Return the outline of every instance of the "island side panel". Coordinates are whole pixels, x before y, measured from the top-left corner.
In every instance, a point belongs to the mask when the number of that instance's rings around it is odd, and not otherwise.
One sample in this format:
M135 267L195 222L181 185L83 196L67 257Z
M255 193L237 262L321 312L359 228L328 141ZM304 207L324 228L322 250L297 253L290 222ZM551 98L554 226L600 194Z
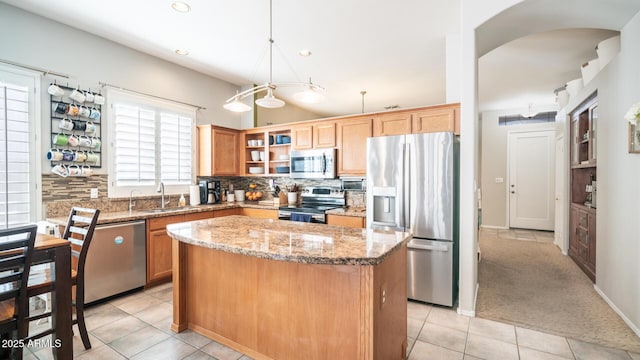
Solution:
M187 293L186 288L187 284L186 269L187 264L186 253L186 245L178 240L172 238L172 262L173 284L173 321L170 329L175 332L180 332L187 329L187 303L186 299Z
M359 349L363 347L361 300L361 266L337 265L316 265L261 259L186 244L187 252L187 305L188 327L256 359L282 359L286 358L327 359L347 358L360 359L372 359L373 350L369 348L365 353L370 356L363 357ZM374 314L369 300L365 313ZM368 339L368 347L372 345L371 334ZM371 290L366 297L371 299ZM367 287L373 289L373 283ZM406 317L401 320L406 324Z
M374 359L384 360L389 359L402 360L406 359L407 339L407 257L406 243L400 248L389 255L387 259L374 267L374 285L375 291L373 309L374 326L372 328L374 332L373 340L374 346Z

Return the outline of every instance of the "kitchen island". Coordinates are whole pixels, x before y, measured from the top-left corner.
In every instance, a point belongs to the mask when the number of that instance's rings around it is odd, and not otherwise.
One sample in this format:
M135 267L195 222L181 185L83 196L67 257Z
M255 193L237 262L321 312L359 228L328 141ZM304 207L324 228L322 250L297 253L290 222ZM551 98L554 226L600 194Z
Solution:
M380 231L239 216L229 216L204 220L168 225L166 230L173 239L173 332L190 329L257 359L405 359L407 343L406 296L406 244L411 235L402 232Z

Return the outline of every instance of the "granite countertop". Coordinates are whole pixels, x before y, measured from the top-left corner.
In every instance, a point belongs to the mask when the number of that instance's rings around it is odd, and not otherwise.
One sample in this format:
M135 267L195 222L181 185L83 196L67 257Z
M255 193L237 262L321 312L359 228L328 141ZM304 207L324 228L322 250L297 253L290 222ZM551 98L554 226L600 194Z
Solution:
M101 212L98 219L98 224L107 224L121 222L140 220L177 215L182 215L187 214L242 207L247 208L253 208L271 210L277 210L279 206L273 205L261 205L256 203L242 202L234 202L230 203L223 203L208 205L187 206L180 208L168 208L163 211L157 212L145 209L134 209L133 211ZM69 217L56 217L54 218L47 218L46 220L57 225L66 225Z
M410 234L402 232L353 228L310 223L251 218L244 216L235 215L168 225L167 232L171 237L185 243L233 253L267 259L312 264L353 265L376 265L382 262L390 253L399 248L410 239Z
M348 207L344 208L339 208L326 211L326 214L329 215L349 216L358 217L366 217L366 208L364 207Z

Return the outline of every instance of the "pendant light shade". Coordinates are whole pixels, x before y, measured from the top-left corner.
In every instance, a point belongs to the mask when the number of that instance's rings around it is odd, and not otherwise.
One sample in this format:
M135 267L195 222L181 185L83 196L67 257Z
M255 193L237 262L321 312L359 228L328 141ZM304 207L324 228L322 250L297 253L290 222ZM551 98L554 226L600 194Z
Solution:
M235 112L244 112L249 111L253 108L252 107L242 102L241 102L239 98L235 97L233 101L226 103L223 107L228 110Z
M273 90L270 88L268 88L267 93L268 94L264 97L255 101L255 103L259 106L267 108L279 108L284 106L285 102L279 99L275 98L273 94Z
M239 93L228 99L223 107L228 110L238 112L250 111L251 107L241 102L242 99L260 92L267 90L267 94L262 98L255 101L256 105L267 108L279 108L285 105L284 101L276 98L273 93L277 87L304 87L304 91L294 94L294 98L300 102L309 103L316 103L324 100L324 96L321 92L325 89L312 83L310 79L308 83L299 82L277 83L273 83L273 47L274 41L272 35L272 0L269 0L269 23L270 27L269 34L269 80L266 84L259 85Z

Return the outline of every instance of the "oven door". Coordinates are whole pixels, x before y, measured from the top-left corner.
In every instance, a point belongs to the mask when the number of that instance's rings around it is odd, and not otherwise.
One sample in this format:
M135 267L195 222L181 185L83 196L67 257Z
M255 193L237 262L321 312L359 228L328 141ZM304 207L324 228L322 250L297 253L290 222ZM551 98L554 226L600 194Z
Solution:
M301 212L297 214L306 214L311 216L311 218L309 222L314 223L322 223L322 224L326 223L326 218L324 213L305 213ZM291 221L291 211L279 210L279 219L282 220L286 220Z

